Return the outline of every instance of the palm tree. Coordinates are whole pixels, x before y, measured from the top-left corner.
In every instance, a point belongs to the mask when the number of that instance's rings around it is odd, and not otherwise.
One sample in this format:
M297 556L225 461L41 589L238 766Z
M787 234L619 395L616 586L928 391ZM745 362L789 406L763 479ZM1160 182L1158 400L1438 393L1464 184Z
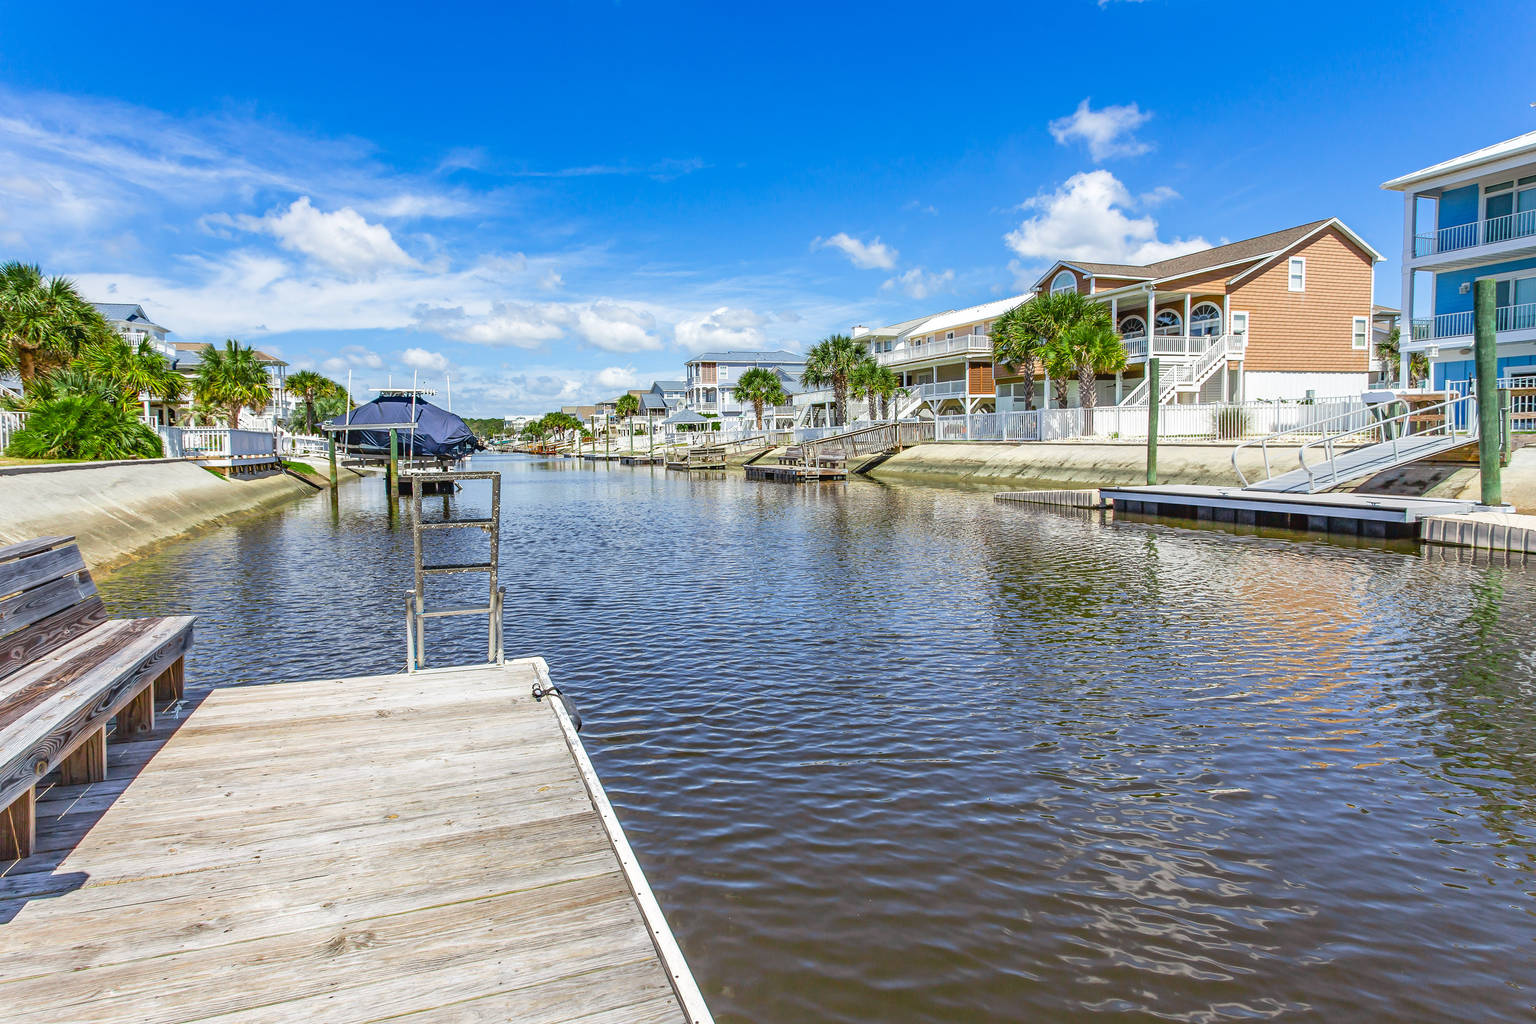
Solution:
M39 362L52 358L61 363L76 355L84 343L108 329L99 312L79 295L71 281L60 276L44 279L38 265L10 261L0 267L0 365L18 372L25 391L40 371Z
M1102 328L1113 333L1113 321L1109 306L1095 302L1076 292L1065 292L1053 295L1038 296L1022 306L1019 330L1036 339L1038 349L1044 357L1048 374L1053 378L1061 405L1065 405L1067 379L1074 376L1082 377L1081 362L1076 351L1086 339L1079 338L1076 345L1063 349L1060 343L1064 335L1080 326Z
M1119 334L1109 325L1107 316L1080 320L1070 325L1053 343L1052 350L1061 367L1077 377L1079 404L1084 410L1084 432L1092 434L1093 411L1096 406L1096 381L1098 374L1118 373L1126 367L1126 353Z
M875 421L877 417L877 403L882 374L882 370L886 369L871 358L857 364L850 376L850 391L854 397L866 399L870 421Z
M127 405L143 396L169 403L179 401L185 387L185 380L147 338L135 344L109 326L104 326L103 333L84 348L75 363L88 377L111 387L117 393L116 404Z
M324 398L338 397L344 389L337 383L313 370L300 370L288 376L286 385L289 392L303 399L305 416L304 421L305 433L314 434L317 419L317 401Z
M760 432L763 428L763 415L765 406L776 406L785 404L790 400L777 373L765 367L751 367L741 374L734 388L736 400L752 404L756 420L756 427Z
M811 388L830 387L833 392L835 425L847 425L847 403L850 380L857 365L872 359L863 346L846 335L834 334L820 341L809 350L802 375L802 382Z
M616 400L615 413L627 426L630 440L630 450L633 454L633 425L629 422L639 412L639 400L637 396L627 392Z
M1413 352L1410 357L1409 376L1410 380L1406 382L1396 381L1400 371L1400 347L1401 331L1399 327L1393 327L1386 337L1377 344L1377 353L1382 362L1387 380L1395 382L1400 386L1412 386L1413 382L1425 379L1429 374L1429 360L1423 352Z
M897 373L889 367L880 366L874 374L873 393L879 397L880 403L880 419L888 419L891 415L891 405L894 398L905 390Z
M210 345L202 349L201 360L193 386L194 395L200 402L221 408L226 414L229 427L238 428L240 410L247 407L255 409L265 407L271 398L271 382L266 370L256 358L254 349L228 338L223 349Z
M1025 302L1007 311L993 322L991 332L994 342L994 362L1000 365L1009 365L1015 368L1025 383L1025 411L1034 409L1033 391L1037 364L1040 358L1040 337L1025 311L1033 303Z

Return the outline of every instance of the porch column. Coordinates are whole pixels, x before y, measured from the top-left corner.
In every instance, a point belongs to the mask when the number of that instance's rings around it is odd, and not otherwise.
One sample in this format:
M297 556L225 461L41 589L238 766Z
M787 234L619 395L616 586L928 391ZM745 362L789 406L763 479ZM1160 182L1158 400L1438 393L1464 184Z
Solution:
M1050 377L1047 371L1042 373L1043 387L1043 399L1042 408L1047 411L1051 409L1052 393Z
M1123 398L1123 371L1117 371L1115 375L1115 402L1118 406Z
M1147 295L1145 329L1148 342L1148 357L1154 356L1153 342L1156 305L1155 288L1149 288Z
M1397 386L1401 388L1408 388L1410 384L1411 353L1403 348L1399 350ZM1402 341L1400 336L1399 345Z
M1187 340L1190 334L1191 294L1187 291L1184 296L1183 323L1182 330ZM1189 344L1186 340L1186 354L1190 354L1188 350Z
M1229 401L1230 371L1227 360L1223 354L1222 360L1221 381L1221 400L1224 405Z
M1113 328L1118 332L1118 325L1119 321L1118 312L1118 297L1112 297L1110 303Z

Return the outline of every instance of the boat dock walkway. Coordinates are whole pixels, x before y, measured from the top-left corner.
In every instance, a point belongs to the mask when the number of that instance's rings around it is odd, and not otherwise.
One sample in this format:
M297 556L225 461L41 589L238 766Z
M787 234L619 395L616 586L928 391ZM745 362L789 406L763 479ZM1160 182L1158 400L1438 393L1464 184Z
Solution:
M1124 513L1199 519L1248 525L1266 525L1371 537L1419 537L1421 520L1433 516L1458 515L1475 510L1475 501L1396 496L1347 492L1289 493L1220 486L1183 485L1173 486L1100 487L1101 497L1112 502L1116 515Z
M106 783L54 788L40 795L37 853L0 867L0 1004L6 1024L53 1022L326 1021L509 1021L517 1024L707 1022L711 1018L559 699L534 700L534 683L549 681L541 659L495 665L211 690L186 720L144 741L134 757L117 759Z

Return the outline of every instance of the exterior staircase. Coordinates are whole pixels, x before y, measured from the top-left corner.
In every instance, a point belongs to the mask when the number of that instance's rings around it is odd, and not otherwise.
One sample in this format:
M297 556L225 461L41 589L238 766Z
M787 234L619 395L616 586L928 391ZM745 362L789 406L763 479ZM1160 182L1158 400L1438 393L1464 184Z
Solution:
M1198 394L1200 388L1222 368L1229 359L1242 357L1245 347L1245 336L1228 334L1214 339L1210 345L1193 359L1160 357L1160 385L1159 404L1166 404L1182 393ZM1150 381L1145 375L1133 390L1125 395L1118 404L1123 406L1148 405Z

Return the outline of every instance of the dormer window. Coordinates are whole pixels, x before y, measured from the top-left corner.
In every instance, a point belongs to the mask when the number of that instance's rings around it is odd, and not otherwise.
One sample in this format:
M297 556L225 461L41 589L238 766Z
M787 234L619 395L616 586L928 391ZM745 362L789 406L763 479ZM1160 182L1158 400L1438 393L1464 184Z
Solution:
M1049 293L1053 296L1067 292L1077 291L1077 280L1074 274L1068 270L1061 270L1052 280Z

